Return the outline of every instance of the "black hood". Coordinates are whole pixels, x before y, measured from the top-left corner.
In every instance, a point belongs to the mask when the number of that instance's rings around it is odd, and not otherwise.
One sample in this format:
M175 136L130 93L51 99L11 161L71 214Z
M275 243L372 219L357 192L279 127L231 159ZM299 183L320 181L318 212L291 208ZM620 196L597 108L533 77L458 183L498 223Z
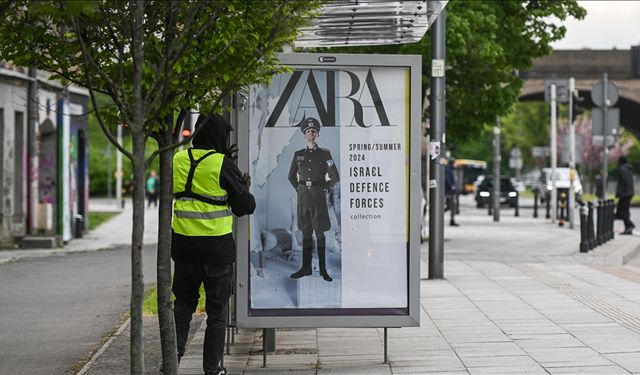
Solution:
M222 153L226 152L228 143L229 135L232 130L231 125L221 116L217 114L201 114L198 119L195 126L196 129L203 127L194 137L192 141L193 147L203 149L213 149Z

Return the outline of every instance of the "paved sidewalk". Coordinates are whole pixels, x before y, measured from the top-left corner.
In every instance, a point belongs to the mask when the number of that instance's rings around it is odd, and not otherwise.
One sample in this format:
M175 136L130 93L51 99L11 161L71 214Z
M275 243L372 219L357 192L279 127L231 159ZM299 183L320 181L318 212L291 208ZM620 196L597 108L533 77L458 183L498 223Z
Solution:
M640 250L640 235L620 236L586 254L579 253L579 226L572 230L553 225L545 218L533 219L531 209L522 209L518 218L514 217L513 210L502 210L500 222L496 223L486 211L473 208L469 198L465 196L458 221L461 227L445 226L445 259L443 280L427 280L428 243L422 245L421 327L388 330L388 363L383 363L383 329L281 329L277 331L277 351L269 354L267 367L263 368L261 330L240 329L225 361L230 374L576 374L640 374L640 266L623 265ZM204 324L197 332L182 362L180 374L201 374Z
M428 242L422 245L421 327L388 330L388 363L383 363L383 329L281 329L277 331L277 352L268 354L268 367L262 368L262 330L240 329L225 361L231 374L517 374L523 373L544 374L640 374L640 256L623 266L640 248L640 235L620 236L586 254L578 253L579 229L560 228L544 218L532 219L531 209L522 209L520 218L513 217L513 210L502 210L500 222L496 223L486 211L473 208L470 197L465 197L458 220L460 227L445 226L445 259L443 280L427 280ZM57 255L77 251L91 251L130 243L131 206L129 201L123 212L83 238L72 240L61 249L21 250L0 250L0 263L24 257ZM202 374L201 357L204 326L199 326L182 362L181 375ZM148 209L145 222L145 244L157 241L157 216L154 209ZM113 210L116 204L91 200L91 211ZM128 361L128 351L104 350L100 355L118 355L112 361ZM621 232L621 223L617 222L616 232Z

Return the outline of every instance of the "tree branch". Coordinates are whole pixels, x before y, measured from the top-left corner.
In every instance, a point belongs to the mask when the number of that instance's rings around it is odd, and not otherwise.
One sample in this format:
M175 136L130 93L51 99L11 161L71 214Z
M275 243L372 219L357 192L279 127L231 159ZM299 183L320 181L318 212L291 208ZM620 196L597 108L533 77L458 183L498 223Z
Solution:
M107 84L106 88L109 94L118 108L124 121L130 123L127 113L127 107L121 100L120 96L118 94L118 90L116 85L97 63L89 52L83 37L78 18L75 16L71 17L76 33L77 40L81 47L83 60L86 66L85 73L87 77L87 83L91 83L91 79L89 73L89 66L92 66L98 74ZM64 8L64 4L62 4L63 10Z
M96 110L96 117L103 132L110 142L129 159L133 161L133 155L118 143L117 139L111 134L105 125L99 110L93 89L92 79L88 69L85 69L86 81L87 87L90 93L90 97L95 110ZM72 15L72 20L77 34L77 38L82 50L83 60L87 66L89 63L89 52L88 52L84 41L81 34L77 18ZM97 71L101 69L96 67Z

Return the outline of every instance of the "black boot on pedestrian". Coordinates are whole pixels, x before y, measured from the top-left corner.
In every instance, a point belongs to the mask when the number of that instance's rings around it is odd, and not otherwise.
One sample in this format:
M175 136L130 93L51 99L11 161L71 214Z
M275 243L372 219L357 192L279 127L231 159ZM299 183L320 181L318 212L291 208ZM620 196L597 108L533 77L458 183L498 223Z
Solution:
M212 372L205 372L205 375L228 375L228 374L227 370L223 367L219 367L216 371Z
M308 276L312 274L311 262L312 260L312 249L313 239L304 239L303 244L302 265L300 269L294 273L289 276L293 279L298 279L304 276Z
M325 281L329 282L334 281L328 273L326 267L326 259L325 240L323 239L318 239L317 244L318 256L319 260L320 274L323 278Z
M456 227L460 226L458 223L454 222L450 222L450 226L454 226Z

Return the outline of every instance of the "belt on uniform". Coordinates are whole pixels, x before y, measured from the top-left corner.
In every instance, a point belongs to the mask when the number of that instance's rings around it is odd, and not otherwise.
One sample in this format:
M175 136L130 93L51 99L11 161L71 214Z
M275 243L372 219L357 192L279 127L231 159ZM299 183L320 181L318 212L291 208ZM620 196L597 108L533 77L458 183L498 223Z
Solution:
M298 183L303 186L310 187L314 186L315 187L324 187L326 186L326 182L324 181L302 181Z

